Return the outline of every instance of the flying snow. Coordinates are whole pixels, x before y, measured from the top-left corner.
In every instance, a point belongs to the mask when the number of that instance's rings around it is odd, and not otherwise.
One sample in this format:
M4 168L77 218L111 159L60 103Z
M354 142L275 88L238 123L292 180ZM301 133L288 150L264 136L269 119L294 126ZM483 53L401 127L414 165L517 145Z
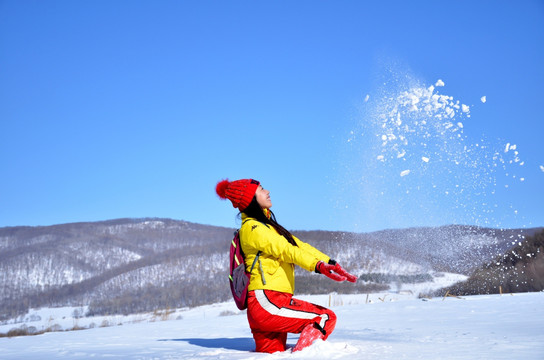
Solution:
M507 143L505 147L504 153L505 152L506 153L510 151L511 150L515 150L517 149L517 145L513 144Z
M365 138L364 157L373 161L363 161L364 176L357 175L352 179L366 179L361 190L364 194L362 198L379 218L380 209L376 209L376 199L384 207L381 212L390 214L394 203L398 214L393 219L406 218L406 214L415 214L416 220L436 216L442 209L438 207L439 200L447 194L449 204L453 204L449 221L500 226L493 218L497 204L490 204L489 197L484 204L475 195L493 196L499 185L508 188L508 183L498 184L510 180L525 182L526 177L516 173L512 166L521 166L525 164L518 150L518 146L509 142L493 143L481 138L476 142L464 133L470 129L472 107L444 92L445 82L439 78L432 86L409 76L398 76L394 73L392 78L383 82L384 88L380 89L379 96L368 95L363 99L372 106L366 107L369 116L359 123L363 131L355 131L365 137L372 134L373 138ZM410 182L397 182L398 176L403 177L410 175ZM479 99L485 104L486 95ZM445 221L443 215L437 222ZM501 169L505 176L498 176ZM414 206L418 207L419 213L414 211ZM539 167L544 173L544 164Z

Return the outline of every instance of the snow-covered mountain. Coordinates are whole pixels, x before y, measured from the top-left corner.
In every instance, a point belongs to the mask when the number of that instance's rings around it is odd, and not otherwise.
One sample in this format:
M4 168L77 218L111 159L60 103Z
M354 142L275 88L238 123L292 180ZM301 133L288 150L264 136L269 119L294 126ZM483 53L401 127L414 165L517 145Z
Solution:
M93 223L76 223L42 227L0 227L0 319L6 320L26 312L30 307L53 306L88 306L89 314L128 313L206 304L228 300L230 295L227 283L228 248L234 229L204 225L168 219L120 219ZM462 226L390 230L368 234L316 231L299 231L294 234L330 255L362 278L356 286L325 281L316 274L298 270L297 293L355 292L364 293L388 289L392 283L418 282L427 281L440 272L467 274L474 268L531 234L535 230L499 230Z

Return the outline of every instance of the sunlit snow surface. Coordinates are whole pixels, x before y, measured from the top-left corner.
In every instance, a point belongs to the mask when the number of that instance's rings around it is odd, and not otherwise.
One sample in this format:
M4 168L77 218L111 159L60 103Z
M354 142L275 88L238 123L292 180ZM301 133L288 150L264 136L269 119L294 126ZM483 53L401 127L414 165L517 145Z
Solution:
M126 323L122 325L78 331L47 333L43 335L0 339L1 359L79 359L102 358L137 359L371 359L540 359L544 358L544 292L509 295L478 296L458 298L437 298L422 300L409 295L389 294L355 295L342 295L302 296L302 298L327 306L331 304L338 317L336 329L327 341L320 341L298 353L287 352L272 354L253 353L254 345L245 315L238 312L233 303L216 304L178 312L172 315L176 320L134 323ZM289 335L288 345L292 347L296 343L297 335Z

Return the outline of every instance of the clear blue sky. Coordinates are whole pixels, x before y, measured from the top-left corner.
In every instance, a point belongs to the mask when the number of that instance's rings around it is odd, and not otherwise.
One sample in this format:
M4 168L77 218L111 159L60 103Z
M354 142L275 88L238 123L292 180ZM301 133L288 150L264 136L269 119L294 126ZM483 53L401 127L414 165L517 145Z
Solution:
M54 1L0 0L0 226L40 225L130 217L165 217L234 228L236 211L216 196L213 188L220 179L256 178L271 192L276 217L286 228L359 231L457 223L506 227L544 226L544 152L542 144L544 133L544 1L193 1ZM374 125L382 112L394 105L402 91L434 85L440 78L445 85L434 90L470 107L470 117L458 110L454 123L462 122L462 144L429 131L424 144L434 149L429 163L420 163L423 139L412 138L409 160L399 159L380 164L378 155L399 150L376 142L382 135ZM451 165L453 154L462 152L460 168ZM517 149L504 152L506 143L515 144ZM504 163L492 157L498 151Z

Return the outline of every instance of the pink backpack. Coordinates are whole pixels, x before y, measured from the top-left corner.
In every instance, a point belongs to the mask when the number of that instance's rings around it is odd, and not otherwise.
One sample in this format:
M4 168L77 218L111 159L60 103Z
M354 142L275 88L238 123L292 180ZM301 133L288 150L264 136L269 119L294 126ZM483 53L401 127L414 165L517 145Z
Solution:
M233 297L238 309L243 310L247 308L247 296L250 279L250 274L254 267L261 253L260 250L258 253L252 265L250 272L247 272L245 265L244 256L241 246L239 235L239 229L234 233L234 237L231 242L230 249L230 267L229 278L230 286Z

